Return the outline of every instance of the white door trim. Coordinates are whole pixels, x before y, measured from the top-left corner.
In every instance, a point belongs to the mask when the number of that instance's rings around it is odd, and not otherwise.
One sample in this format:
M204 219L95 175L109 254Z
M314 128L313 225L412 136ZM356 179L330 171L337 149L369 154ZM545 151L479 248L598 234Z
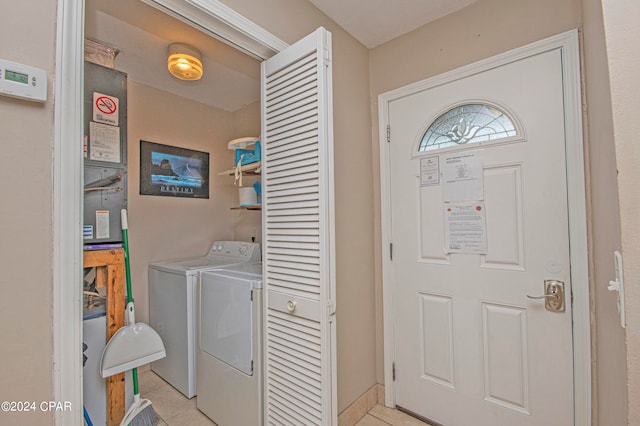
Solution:
M564 87L567 171L567 182L569 213L571 280L573 284L573 339L574 387L574 425L591 425L591 350L586 206L580 75L578 30L573 30L525 46L379 95L379 129L381 189L381 217L382 231L381 238L383 295L385 406L395 407L395 386L392 376L392 365L395 341L393 276L395 267L390 259L390 245L392 241L390 189L390 150L387 136L389 103L400 98L512 62L551 50L561 49Z
M57 21L54 115L53 162L53 268L53 393L55 401L68 401L74 409L70 412L56 411L54 421L56 425L82 424L82 359L79 350L82 346L82 292L79 285L82 281L82 239L81 228L83 221L83 161L82 152L83 122L84 0L60 0L58 4ZM270 33L216 0L144 0L166 12L258 58L265 59L277 53L289 45ZM190 13L184 17L181 12Z
M84 0L63 0L58 2L57 19L55 84L54 95L53 185L53 248L52 252L53 282L53 369L54 401L71 401L72 411L56 411L54 421L56 425L71 424L82 424L82 357L79 351L82 346L82 273L82 240L81 227L83 220L82 159L81 146L83 131L83 78Z
M286 48L289 45L224 4L218 0L140 0L155 7L172 16L218 39L259 59L267 59Z

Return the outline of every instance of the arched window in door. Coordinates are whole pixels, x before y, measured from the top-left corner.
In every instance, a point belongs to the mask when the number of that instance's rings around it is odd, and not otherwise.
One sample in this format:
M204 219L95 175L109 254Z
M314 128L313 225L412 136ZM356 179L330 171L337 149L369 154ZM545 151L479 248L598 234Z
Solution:
M498 140L517 137L521 135L520 128L505 110L494 105L484 102L476 102L462 104L449 109L438 117L429 125L420 142L418 152L444 148L481 142L494 142Z

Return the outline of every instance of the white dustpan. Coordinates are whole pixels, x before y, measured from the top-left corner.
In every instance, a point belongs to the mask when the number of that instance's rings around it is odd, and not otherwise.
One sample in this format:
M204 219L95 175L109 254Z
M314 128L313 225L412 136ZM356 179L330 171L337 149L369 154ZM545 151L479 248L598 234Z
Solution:
M126 307L126 314L127 324L118 330L112 337L107 344L103 352L101 360L101 376L104 378L139 367L151 362L165 357L166 353L164 345L158 333L152 328L143 322L135 323L135 311L133 302L129 302Z

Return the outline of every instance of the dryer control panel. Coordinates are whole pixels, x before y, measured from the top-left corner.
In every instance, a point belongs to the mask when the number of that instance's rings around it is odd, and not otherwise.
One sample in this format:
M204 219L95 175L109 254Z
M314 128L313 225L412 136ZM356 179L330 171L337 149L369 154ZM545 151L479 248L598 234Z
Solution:
M207 256L226 256L245 260L255 262L261 261L260 245L258 243L254 243L237 241L217 241L212 244Z

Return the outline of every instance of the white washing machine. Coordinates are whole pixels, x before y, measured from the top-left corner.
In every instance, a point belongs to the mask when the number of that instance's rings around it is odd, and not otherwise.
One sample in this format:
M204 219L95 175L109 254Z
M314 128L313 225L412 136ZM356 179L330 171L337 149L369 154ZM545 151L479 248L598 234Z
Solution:
M248 263L213 271L202 272L200 282L199 349L198 353L197 408L210 418L219 426L259 426L263 424L262 318L262 263Z
M196 330L197 287L199 272L206 270L231 266L247 262L260 262L261 256L259 244L233 241L218 241L213 243L207 255L202 257L154 263L149 266L149 325L159 333L165 345L167 356L151 364L151 369L178 390L189 398L196 396L196 355L197 351Z

